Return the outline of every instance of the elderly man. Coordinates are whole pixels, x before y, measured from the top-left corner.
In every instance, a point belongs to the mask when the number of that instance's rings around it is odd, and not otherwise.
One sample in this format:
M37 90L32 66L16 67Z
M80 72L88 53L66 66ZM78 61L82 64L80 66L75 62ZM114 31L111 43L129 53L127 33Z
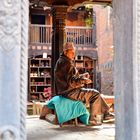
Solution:
M65 43L63 47L63 52L60 56L56 64L55 69L55 80L56 90L56 94L61 95L67 98L74 100L79 100L87 104L89 103L91 105L90 110L90 115L89 124L94 125L99 125L96 120L97 116L102 115L104 115L104 119L115 117L110 113L109 112L109 107L106 103L104 99L103 99L98 91L94 89L84 88L82 87L86 84L92 83L91 82L91 80L89 78L89 74L87 73L79 74L78 71L74 65L73 61L75 56L75 48L73 44L74 43Z

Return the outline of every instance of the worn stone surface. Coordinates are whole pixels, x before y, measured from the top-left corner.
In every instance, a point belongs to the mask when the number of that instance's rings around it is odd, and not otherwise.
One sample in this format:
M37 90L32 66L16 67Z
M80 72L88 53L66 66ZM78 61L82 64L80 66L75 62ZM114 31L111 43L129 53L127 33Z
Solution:
M139 97L140 89L140 67L139 69L140 63L139 53L140 47L139 43L140 39L139 34L140 28L139 24L140 18L139 13L140 15L140 1L138 0L113 0L114 22L114 44L115 48L114 52L115 56L115 65L114 70L115 70L114 74L115 78L115 94L116 126L116 140L140 140L140 103L140 95Z
M3 0L5 1L0 1L0 140L26 140L25 125L26 108L27 86L27 59L28 37L28 0Z
M27 139L30 140L115 140L115 125L113 124L105 124L105 123L101 126L94 126L94 127L82 125L79 124L78 126L70 125L63 125L62 129L59 125L54 125L47 122L48 121L41 120L40 121L38 117L34 117L36 118L28 118L27 121Z

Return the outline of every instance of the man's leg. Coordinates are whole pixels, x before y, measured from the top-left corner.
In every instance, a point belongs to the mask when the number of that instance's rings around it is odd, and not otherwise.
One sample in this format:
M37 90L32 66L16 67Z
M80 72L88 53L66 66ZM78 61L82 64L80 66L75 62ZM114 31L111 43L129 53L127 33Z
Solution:
M52 109L50 109L45 105L44 105L41 112L40 117L40 119L44 119L44 121L47 114L52 114L53 113Z
M93 89L91 89L81 88L80 90L76 90L66 96L69 98L75 100L79 100L85 103L89 103L91 105L90 112L90 120L93 121L97 115L101 115L109 111L109 107L105 101L101 96L99 92L97 90Z

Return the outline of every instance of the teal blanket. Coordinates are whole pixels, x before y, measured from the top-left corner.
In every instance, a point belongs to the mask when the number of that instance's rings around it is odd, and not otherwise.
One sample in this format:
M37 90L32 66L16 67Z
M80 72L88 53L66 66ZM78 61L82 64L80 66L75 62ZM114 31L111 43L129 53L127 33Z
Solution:
M54 97L50 100L49 101L47 104L48 108L53 109L55 109L57 115L58 121L59 123L63 123L74 118L78 117L82 123L87 124L88 124L89 117L89 113L84 104L80 101L76 101L65 98L61 96L56 96Z

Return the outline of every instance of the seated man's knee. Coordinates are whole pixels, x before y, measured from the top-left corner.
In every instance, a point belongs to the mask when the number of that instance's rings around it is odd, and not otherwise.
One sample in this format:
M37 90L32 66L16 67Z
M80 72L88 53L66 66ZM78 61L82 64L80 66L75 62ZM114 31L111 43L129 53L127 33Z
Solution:
M98 94L100 94L100 92L98 90L94 89L93 90L94 92Z

